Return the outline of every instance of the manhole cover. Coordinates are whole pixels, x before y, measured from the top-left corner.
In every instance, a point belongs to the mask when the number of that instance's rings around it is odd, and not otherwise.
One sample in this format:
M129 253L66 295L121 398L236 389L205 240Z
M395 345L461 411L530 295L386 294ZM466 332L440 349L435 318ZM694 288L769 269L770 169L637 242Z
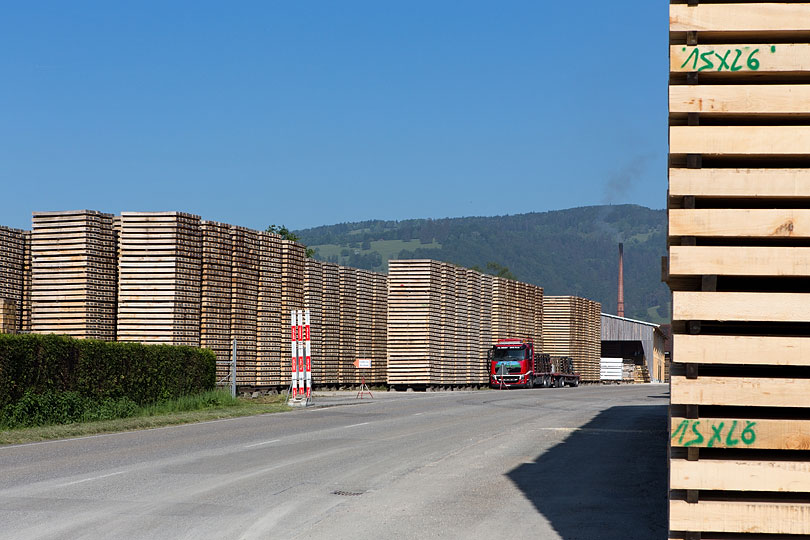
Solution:
M363 492L361 491L352 491L340 490L336 490L332 492L332 494L342 496L358 496L363 494Z

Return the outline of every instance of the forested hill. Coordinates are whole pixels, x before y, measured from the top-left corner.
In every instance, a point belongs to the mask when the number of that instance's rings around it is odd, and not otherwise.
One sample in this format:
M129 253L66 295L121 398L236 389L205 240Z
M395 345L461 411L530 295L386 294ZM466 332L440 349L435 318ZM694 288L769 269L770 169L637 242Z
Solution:
M564 210L503 216L346 223L295 231L303 243L314 249L316 258L354 267L386 272L388 259L428 258L486 270L488 262L508 268L517 279L542 286L547 295L577 295L600 301L604 312L615 313L618 266L618 242L624 242L625 316L656 322L666 322L669 312L669 295L667 287L660 282L660 261L666 250L666 212L635 205L612 205L583 207Z

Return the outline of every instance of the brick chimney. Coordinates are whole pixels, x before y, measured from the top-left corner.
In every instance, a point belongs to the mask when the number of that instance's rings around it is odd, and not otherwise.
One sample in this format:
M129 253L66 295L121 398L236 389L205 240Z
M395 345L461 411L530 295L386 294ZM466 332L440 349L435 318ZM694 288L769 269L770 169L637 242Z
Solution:
M620 317L624 317L624 302L623 279L623 244L619 242L619 258L618 281L617 315Z

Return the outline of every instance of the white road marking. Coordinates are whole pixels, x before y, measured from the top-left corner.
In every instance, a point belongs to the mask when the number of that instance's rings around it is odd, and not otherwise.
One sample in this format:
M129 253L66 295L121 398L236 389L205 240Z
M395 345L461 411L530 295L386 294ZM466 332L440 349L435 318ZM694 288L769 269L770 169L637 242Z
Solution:
M664 432L664 430L657 430L653 429L649 430L619 429L584 428L572 427L546 427L544 428L536 428L537 430L546 431L560 431L569 433L580 432L609 433L645 433Z
M422 413L416 413L412 415L417 416L424 414Z
M82 483L101 479L123 474L127 471L119 471L112 473L98 476L84 479L70 482L58 485L57 487L64 487L68 486Z
M365 422L363 423L355 424L347 426L344 427L348 428L355 427L369 424L371 422Z
M245 448L249 448L257 446L264 445L280 441L280 439L276 439L274 440L266 441L252 444L248 445L245 445Z

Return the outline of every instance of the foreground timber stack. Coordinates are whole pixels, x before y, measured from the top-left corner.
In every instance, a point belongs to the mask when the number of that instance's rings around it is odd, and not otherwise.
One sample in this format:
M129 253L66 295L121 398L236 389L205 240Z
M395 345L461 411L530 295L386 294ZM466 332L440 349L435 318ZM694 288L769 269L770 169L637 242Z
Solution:
M116 254L112 215L89 210L34 213L31 241L31 331L38 333L57 333L79 338L90 338L113 341L116 335Z
M176 212L151 213L123 212L121 216L117 334L118 341L200 346L201 280L202 237L199 216ZM36 298L34 298L34 314L36 314ZM34 265L36 277L36 259Z
M215 353L218 363L217 380L221 380L228 375L228 367L226 363L231 359L232 347L230 335L231 303L231 241L229 225L211 221L201 221L202 247L201 310L200 346L211 350Z
M496 278L446 263L428 260L389 261L388 329L388 383L395 386L487 384L488 380L487 351L497 339L512 338L531 339L541 343L539 332L542 326L542 288L501 278Z
M793 3L702 3L698 5L674 4L670 6L670 58L669 283L673 293L673 353L671 369L670 538L807 538L810 533L810 416L810 252L810 79L810 4Z
M601 304L588 299L572 296L546 296L543 300L543 318L544 352L554 356L567 356L573 358L575 371L581 375L583 381L595 382L600 380L601 332Z
M0 226L0 304L2 308L3 321L0 332L7 333L15 333L21 331L23 327L23 307L25 291L26 234L25 231ZM14 315L12 320L12 310Z
M287 367L289 360L282 357L282 342L289 337L288 321L282 316L282 285L281 281L282 267L282 238L277 234L266 232L259 232L260 245L259 250L259 286L257 311L256 364L256 386L275 386L288 382L288 378L282 378L282 370Z

